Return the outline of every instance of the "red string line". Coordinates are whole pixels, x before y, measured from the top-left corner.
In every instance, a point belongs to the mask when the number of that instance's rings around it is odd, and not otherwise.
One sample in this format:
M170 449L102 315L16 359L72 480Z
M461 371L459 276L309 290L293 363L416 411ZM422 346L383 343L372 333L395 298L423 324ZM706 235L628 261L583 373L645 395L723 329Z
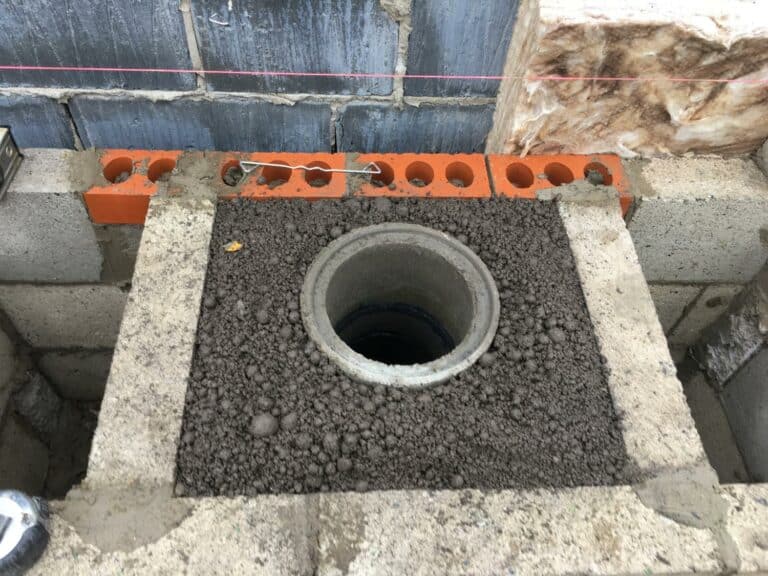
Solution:
M516 76L500 75L403 74L382 73L326 72L306 72L262 70L258 71L244 70L221 70L170 68L136 68L114 67L62 66L0 65L0 71L87 72L138 73L224 75L268 77L313 77L336 78L386 79L456 80L475 81L498 81L510 79L514 80L567 82L582 81L617 82L652 82L768 85L768 78L705 78L661 77L657 76L637 77L537 75Z

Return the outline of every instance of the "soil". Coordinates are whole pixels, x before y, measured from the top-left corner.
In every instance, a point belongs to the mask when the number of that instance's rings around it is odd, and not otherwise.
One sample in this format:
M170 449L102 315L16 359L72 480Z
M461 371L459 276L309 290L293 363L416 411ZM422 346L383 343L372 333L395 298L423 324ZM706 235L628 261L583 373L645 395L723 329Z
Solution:
M502 199L453 201L376 198L335 201L226 201L218 205L178 456L176 494L192 496L359 490L469 488L490 489L624 484L626 453L606 379L606 370L597 346L566 235L554 203ZM470 246L487 264L499 287L502 308L499 328L493 346L473 367L439 386L412 391L353 383L308 340L300 317L299 296L306 270L321 248L352 228L388 221L414 222L442 230ZM228 253L222 248L234 239L245 245L238 253Z

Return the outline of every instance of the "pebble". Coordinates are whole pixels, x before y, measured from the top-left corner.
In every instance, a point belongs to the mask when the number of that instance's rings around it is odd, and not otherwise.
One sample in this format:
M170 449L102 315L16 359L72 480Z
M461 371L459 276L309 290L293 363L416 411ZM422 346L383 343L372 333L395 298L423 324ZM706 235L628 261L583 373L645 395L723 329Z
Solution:
M479 362L481 366L485 367L489 367L493 365L496 360L496 355L492 353L486 352L480 357Z
M282 430L289 431L295 429L298 424L298 416L296 412L291 412L282 417L280 422Z
M566 339L566 335L564 331L560 328L556 327L551 327L548 332L549 337L553 342L558 343L563 343Z
M251 420L250 431L254 436L261 437L271 436L277 432L279 424L277 419L269 413L260 413Z

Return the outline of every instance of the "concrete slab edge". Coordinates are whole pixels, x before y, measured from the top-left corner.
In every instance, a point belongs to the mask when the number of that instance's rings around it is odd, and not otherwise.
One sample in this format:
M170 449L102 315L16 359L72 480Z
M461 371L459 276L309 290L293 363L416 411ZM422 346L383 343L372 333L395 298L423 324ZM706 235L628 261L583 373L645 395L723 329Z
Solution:
M622 219L618 202L614 199L597 202L574 200L559 203L561 217L569 237L585 297L600 349L610 370L609 385L620 419L628 455L640 477L650 477L661 471L690 467L706 461L706 457L685 399L675 368L629 233Z
M102 514L105 521L88 527L78 502L55 503L50 547L31 574L208 574L212 573L245 574L391 575L512 574L519 576L580 574L611 575L760 573L768 568L768 552L763 545L768 537L768 485L738 485L708 488L706 480L676 508L662 482L641 491L626 487L487 492L472 490L448 491L402 491L246 498L174 499L161 505L132 487L80 496L95 516ZM118 529L128 535L144 524L149 504L162 519L160 529L144 530L137 539L124 538L117 549L100 530ZM722 558L722 540L729 541L730 559ZM140 515L126 509L126 501L138 507ZM686 492L691 486L684 481L675 492ZM656 497L659 510L648 504Z
M151 203L149 216L142 239L131 291L128 298L91 452L88 480L92 485L124 483L132 480L169 485L174 481L176 451L196 333L200 302L208 260L208 249L215 212L214 202L211 198L177 199L155 197Z

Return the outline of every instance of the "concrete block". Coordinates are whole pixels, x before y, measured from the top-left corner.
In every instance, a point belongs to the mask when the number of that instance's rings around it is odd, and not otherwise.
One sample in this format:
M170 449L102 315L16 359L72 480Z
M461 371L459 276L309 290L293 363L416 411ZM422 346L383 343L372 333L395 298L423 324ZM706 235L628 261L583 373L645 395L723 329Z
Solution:
M75 148L73 129L64 106L52 99L40 96L26 95L0 95L0 125L10 127L15 142L21 148ZM0 22L5 20L1 17Z
M0 20L0 59L3 63L42 66L150 68L190 68L191 64L178 2L159 2L152 0L137 0L127 3L116 0L83 0L67 5L65 15L53 8L48 0L26 0L22 2L3 2L3 16ZM13 86L172 89L194 88L195 80L193 74L162 74L142 73L31 71L18 72L4 71L0 79L0 85Z
M768 347L764 347L739 370L724 389L722 395L724 408L743 456L746 466L755 482L768 482Z
M100 401L103 396L112 360L112 350L99 350L97 351L53 351L42 354L37 361L38 368L55 388L59 395L68 400L85 401Z
M749 478L745 465L721 403L716 391L709 383L703 372L696 371L693 377L683 383L684 392L703 445L709 461L717 473L720 483L747 482Z
M768 177L768 141L766 141L758 150L756 153L756 160L758 164L766 175Z
M706 328L726 312L732 300L744 287L740 285L714 285L706 287L693 305L668 336L669 344L678 345L690 345L695 343Z
M195 26L204 66L209 69L309 72L394 73L398 40L398 24L388 16L377 0L241 0L234 10L228 11L225 2L192 2ZM318 93L369 95L386 95L392 92L392 78L345 78L209 75L206 79L209 89L224 91ZM226 22L225 27L213 20Z
M764 230L768 229L768 180L753 161L739 158L726 159L711 157L687 158L668 158L627 161L625 166L633 193L637 196L636 209L628 225L648 282L715 283L748 283L768 259L768 246Z
M13 343L5 332L0 327L0 423L2 422L6 407L11 391L11 380L16 368L16 351Z
M64 404L61 399L48 382L39 372L32 370L27 373L26 378L18 387L13 394L13 404L15 409L27 424L33 429L37 436L49 444L53 435L58 429L60 415Z
M117 287L105 285L44 285L16 284L12 285L0 285L0 306L8 316L22 338L34 348L110 348L115 346L127 295Z
M112 283L125 283L130 282L134 269L143 230L143 226L127 225L95 225L94 228L104 259L102 274L102 281Z
M110 97L85 96L73 98L70 107L85 147L160 149L190 149L236 151L295 151L299 152L330 151L330 106L326 104L301 102L290 105L276 104L260 100L230 97L218 97L214 99L183 99L158 101L129 97Z
M420 0L411 4L411 18L412 30L410 34L407 64L408 74L445 75L501 75L503 70L518 8L518 0L487 0L483 2L462 2L454 0ZM499 80L464 80L406 79L404 85L405 95L422 96L495 96L499 86Z
M71 177L79 153L67 150L32 149L25 151L25 159L0 208L0 280L8 282L46 282L67 283L100 281L102 269L102 257L92 225L80 195L83 185L79 178Z
M739 574L768 574L768 484L740 484L721 487L720 492L730 505L726 521L726 528L731 540L736 547L740 561Z
M24 491L30 494L41 494L44 486L48 468L48 448L14 415L9 415L0 429L0 490L7 489L16 489Z
M172 485L175 478L177 446L180 434L188 378L192 359L201 299L208 259L208 250L214 215L214 203L208 199L197 199L194 203L176 199L155 198L151 202L120 335L116 348L91 452L87 480L96 486L119 482L142 481ZM132 439L125 443L126 433Z
M768 267L765 267L756 277L732 302L729 310L703 332L693 351L694 356L714 384L719 387L725 386L729 380L768 340Z
M428 492L422 491L395 491L370 494L322 494L320 500L318 575L322 576L363 575L395 576L404 574L435 575L570 575L574 574L613 575L719 573L719 556L712 532L676 523L644 505L630 487L524 491L506 491L487 493L469 490Z
M766 140L764 144L760 147L755 155L755 159L757 160L757 164L762 169L766 176L768 176L768 140Z
M401 110L385 103L353 103L344 107L336 124L336 141L340 152L372 152L459 153L475 153L482 152L487 134L491 125L493 113L493 105L468 106L454 105L427 105L413 106L407 105Z
M682 316L685 309L696 297L702 290L702 286L690 285L681 285L651 284L649 287L659 320L665 333L669 331Z
M617 198L599 203L560 202L559 206L600 350L606 361L609 372L608 383L617 411L621 416L621 424L627 455L642 475L654 474L661 470L690 467L707 460L685 399L651 297L629 234L623 221Z
M158 576L170 574L252 576L308 575L313 573L314 541L306 497L292 496L264 497L256 499L163 499L146 497L134 485L121 496L116 489L84 494L78 503L69 496L52 517L52 538L43 556L28 574L34 576L57 574L98 574L102 576L118 576L129 575Z

